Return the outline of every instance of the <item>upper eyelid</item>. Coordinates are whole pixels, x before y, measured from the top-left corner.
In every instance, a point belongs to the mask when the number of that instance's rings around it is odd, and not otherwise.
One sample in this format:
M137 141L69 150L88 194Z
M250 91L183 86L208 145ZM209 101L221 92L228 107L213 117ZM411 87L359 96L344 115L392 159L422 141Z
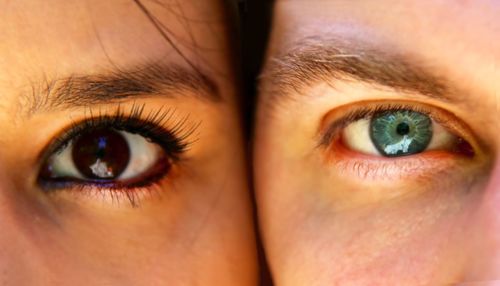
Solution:
M468 141L472 145L474 149L483 149L478 147L483 145L469 127L465 123L452 113L442 108L423 103L407 101L392 102L387 102L382 99L377 101L359 102L356 104L349 104L332 109L333 113L339 109L348 109L344 114L335 120L330 120L334 123L323 122L319 128L318 135L318 147L325 146L331 143L335 134L348 123L357 120L368 117L379 111L395 109L408 109L420 112L425 114L432 118L433 120L447 128L452 132ZM359 110L370 111L358 116L352 116L352 114L359 114ZM351 105L358 105L358 107L354 107ZM371 109L366 106L372 106Z
M155 109L146 109L146 104L138 105L134 104L130 109L124 109L120 105L114 110L102 113L92 114L72 123L50 141L38 156L38 171L37 184L46 190L65 189L89 185L89 190L95 190L102 188L121 194L117 189L133 189L144 190L146 186L158 186L157 179L146 182L141 181L124 183L120 182L99 183L99 188L96 183L83 180L79 183L69 179L56 182L44 180L43 175L51 157L59 150L66 147L83 132L91 131L95 128L106 128L121 130L128 133L137 134L150 139L164 150L164 158L168 159L169 172L155 174L153 178L163 178L175 170L182 170L182 161L191 159L186 152L197 139L192 136L202 122L195 123L188 120L188 115L175 118L175 109L163 109L163 106ZM133 129L134 123L137 128L142 128L146 125L151 135L156 137L149 137L145 134ZM125 196L130 199L129 195Z
M153 111L145 112L146 104L138 105L134 104L129 110L125 110L119 105L113 112L102 114L90 114L77 121L74 121L55 136L41 152L37 155L38 160L43 162L49 158L53 154L64 148L78 133L92 127L101 127L105 120L107 125L111 128L116 127L113 122L123 124L122 120L134 120L144 128L155 128L162 132L169 132L179 143L182 148L187 150L192 143L196 141L196 138L190 138L202 122L194 123L188 121L188 115L180 118L175 118L175 110L160 108ZM169 130L165 125L170 125L172 126ZM177 158L172 159L177 160Z

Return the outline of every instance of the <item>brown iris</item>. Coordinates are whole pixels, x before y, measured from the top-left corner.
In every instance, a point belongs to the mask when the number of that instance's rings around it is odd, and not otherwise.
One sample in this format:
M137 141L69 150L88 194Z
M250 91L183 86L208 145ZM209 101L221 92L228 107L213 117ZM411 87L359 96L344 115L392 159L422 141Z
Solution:
M78 171L88 179L114 179L120 176L127 166L130 159L130 149L126 140L122 134L112 129L96 129L85 133L75 139L72 152L72 159Z

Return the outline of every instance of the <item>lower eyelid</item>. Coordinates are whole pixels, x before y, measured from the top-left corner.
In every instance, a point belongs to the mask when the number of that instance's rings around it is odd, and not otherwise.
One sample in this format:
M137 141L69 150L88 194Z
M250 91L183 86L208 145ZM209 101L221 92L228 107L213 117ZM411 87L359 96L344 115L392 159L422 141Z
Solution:
M136 207L140 206L142 202L154 197L161 196L161 191L159 186L138 187L138 188L124 190L103 188L90 185L82 185L80 186L75 186L71 188L63 190L58 195L63 196L71 200L72 198L81 203L86 203L108 205L127 205L132 207Z
M415 179L424 177L428 177L430 173L435 174L452 169L457 166L460 162L465 163L466 158L460 158L448 152L440 151L428 151L417 156L406 156L395 158L389 158L364 154L359 153L348 149L338 141L332 144L327 151L326 164L336 172L349 177L366 181L387 181L389 182L400 179Z
M138 207L146 202L153 201L150 199L160 199L164 193L173 188L173 182L177 179L179 170L173 167L170 173L154 182L147 185L130 187L122 187L111 183L107 185L97 184L85 184L62 182L61 187L56 187L52 184L46 192L49 196L52 194L64 199L92 205L101 205L105 206L114 205L129 207Z

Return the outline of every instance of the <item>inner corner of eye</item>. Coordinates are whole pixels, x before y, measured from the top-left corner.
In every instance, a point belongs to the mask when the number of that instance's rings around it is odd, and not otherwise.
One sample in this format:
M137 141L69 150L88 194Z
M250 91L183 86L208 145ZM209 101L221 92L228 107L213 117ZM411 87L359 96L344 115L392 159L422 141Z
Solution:
M374 145L372 141L370 134L370 119L360 119L348 124L341 132L340 138L344 146L348 147L351 150L371 155L380 155L377 149Z

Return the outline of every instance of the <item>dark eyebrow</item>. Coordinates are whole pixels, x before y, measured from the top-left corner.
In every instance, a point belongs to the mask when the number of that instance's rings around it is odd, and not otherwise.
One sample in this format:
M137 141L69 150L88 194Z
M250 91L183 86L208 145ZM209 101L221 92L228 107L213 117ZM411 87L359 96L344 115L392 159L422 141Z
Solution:
M293 94L301 91L306 86L319 82L325 82L335 84L335 80L358 81L374 85L389 87L398 91L413 92L444 101L450 101L450 88L444 80L420 65L418 61L409 56L378 49L372 45L353 39L326 39L315 37L310 37L294 43L291 48L274 56L268 61L260 78L260 89L270 98L264 98L265 101L281 95L290 95L294 98Z
M190 91L194 96L217 103L221 98L215 81L200 71L195 71L178 66L159 63L146 63L130 68L119 68L115 66L97 74L77 74L62 78L44 80L36 83L32 83L30 92L23 94L21 104L26 113L31 114L42 111L66 108L96 105L122 101L131 98L157 96L176 97L187 94L186 91Z

